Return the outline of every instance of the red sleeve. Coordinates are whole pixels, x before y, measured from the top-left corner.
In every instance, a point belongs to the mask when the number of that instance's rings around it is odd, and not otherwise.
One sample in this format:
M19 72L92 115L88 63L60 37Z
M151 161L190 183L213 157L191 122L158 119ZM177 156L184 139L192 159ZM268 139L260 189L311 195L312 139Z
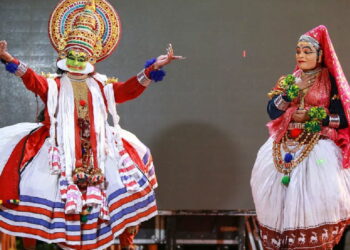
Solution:
M47 97L48 88L48 84L46 78L34 72L32 69L28 68L25 74L21 77L23 82L27 89L40 96L44 103L46 103Z
M122 103L136 98L142 94L146 88L145 86L141 85L138 81L136 76L134 76L124 83L122 82L113 83L114 93L116 102L118 103ZM149 77L151 71L155 69L153 65L145 69L145 74Z
M48 84L46 78L35 73L32 69L28 68L26 72L25 72L23 76L21 76L23 82L27 89L40 96L40 97L46 104L48 88ZM11 62L16 64L19 65L20 63L19 59L14 58Z
M117 103L122 103L136 98L141 95L146 88L147 87L145 87L139 83L136 76L133 77L124 83L122 82L118 82L113 84L115 99Z

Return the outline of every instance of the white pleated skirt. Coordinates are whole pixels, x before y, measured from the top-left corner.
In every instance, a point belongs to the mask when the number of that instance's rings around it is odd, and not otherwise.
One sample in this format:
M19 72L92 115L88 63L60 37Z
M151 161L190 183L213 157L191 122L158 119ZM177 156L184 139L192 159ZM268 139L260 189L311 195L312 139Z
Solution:
M105 166L105 176L108 183L107 190L107 197L110 216L109 222L99 219L100 207L94 208L88 216L88 220L85 224L80 221L80 215L64 214L65 203L61 199L59 188L59 176L50 174L48 159L49 144L47 139L44 144L36 155L25 168L21 174L20 189L20 204L12 208L0 206L0 231L11 235L36 239L51 243L59 243L66 249L104 249L114 243L114 239L128 227L137 225L144 221L149 219L157 214L157 209L154 190L145 175L139 180L140 190L133 192L127 191L121 180L115 158L108 157ZM17 143L33 129L42 125L27 123L23 123L1 129L0 130L0 175L7 160ZM138 152L141 159L149 159L147 148L131 133L123 130L123 136Z
M265 249L330 249L339 241L345 226L349 223L350 215L350 169L342 169L342 157L340 149L331 139L319 140L307 158L291 172L289 186L282 185L281 180L284 175L276 170L273 159L273 139L269 138L260 149L252 172L251 183L252 192L258 219L261 229L261 236Z

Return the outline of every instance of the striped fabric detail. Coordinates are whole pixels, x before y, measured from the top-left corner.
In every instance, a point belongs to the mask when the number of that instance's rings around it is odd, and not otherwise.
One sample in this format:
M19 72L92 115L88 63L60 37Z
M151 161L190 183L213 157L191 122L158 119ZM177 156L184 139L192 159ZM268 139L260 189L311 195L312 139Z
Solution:
M67 190L67 196L65 206L65 213L68 214L76 214L81 212L83 206L82 195L77 185L75 184L69 184Z
M49 165L51 174L55 174L57 175L61 173L62 171L60 157L60 153L58 147L51 146L49 149Z
M63 171L59 179L59 189L61 197L62 200L66 200L67 198L68 181L67 180L65 174L65 172Z
M149 181L152 186L153 189L157 188L158 184L155 172L155 168L153 163L153 159L149 149L148 149L144 156L142 160L145 166L146 166L145 173Z
M69 215L64 213L64 202L55 202L36 197L22 195L20 204L13 209L1 207L0 212L0 230L8 234L16 236L33 238L51 243L59 243L74 249L103 249L111 245L116 237L124 231L126 227L138 224L156 215L157 211L154 192L145 178L139 180L140 191L132 193L127 192L126 188L122 188L111 193L107 198L109 209L110 220L106 221L99 219L100 213L99 207L92 210L88 216L88 221L83 224L80 221L80 215L73 214Z
M121 179L127 190L132 191L137 191L140 187L138 184L139 180L143 177L142 174L130 157L130 156L125 149L119 152L119 153L121 157L120 161L123 163L118 168Z
M102 205L103 199L102 193L99 187L89 186L87 189L86 197L85 202L86 205L91 206L98 205Z

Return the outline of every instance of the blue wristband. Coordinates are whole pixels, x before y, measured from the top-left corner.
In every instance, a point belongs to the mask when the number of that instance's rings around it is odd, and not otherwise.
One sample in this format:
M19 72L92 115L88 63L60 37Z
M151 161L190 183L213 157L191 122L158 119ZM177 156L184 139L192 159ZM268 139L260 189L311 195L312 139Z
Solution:
M166 72L164 70L160 69L156 70L154 70L150 72L150 79L156 82L162 81L166 74ZM145 69L151 66L156 62L156 58L152 58L152 59L146 61L145 65Z
M166 72L165 71L160 69L161 70L154 70L150 72L150 79L156 82L162 81L166 74Z
M18 68L18 65L15 63L11 62L4 65L6 65L6 70L9 72L14 74L14 72L15 74Z
M145 66L144 64L145 69L149 67L155 63L156 62L156 58L152 58L152 59L146 61Z

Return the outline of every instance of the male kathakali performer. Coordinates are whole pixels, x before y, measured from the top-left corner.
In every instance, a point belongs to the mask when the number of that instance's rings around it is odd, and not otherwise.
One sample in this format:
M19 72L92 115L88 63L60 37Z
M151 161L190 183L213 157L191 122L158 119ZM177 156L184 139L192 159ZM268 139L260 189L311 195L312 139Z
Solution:
M120 36L120 21L114 8L105 0L62 0L54 9L49 22L49 33L52 44L59 53L57 64L60 74L43 76L37 74L23 62L13 57L7 50L7 41L0 41L0 57L7 70L21 78L26 88L38 95L45 104L43 121L39 123L22 123L0 129L0 230L5 233L26 238L25 247L35 249L35 239L56 244L65 249L103 249L114 243L114 239L119 236L122 247L132 249L133 238L140 223L156 215L157 211L154 190L157 184L152 158L149 149L138 140L136 136L120 128L116 105L138 97L154 81L161 81L166 73L161 68L175 59L184 59L180 56L175 56L170 44L166 55L147 61L145 67L140 73L123 83L95 72L95 63L104 60L116 49ZM113 119L113 125L109 125L107 118L109 114Z

